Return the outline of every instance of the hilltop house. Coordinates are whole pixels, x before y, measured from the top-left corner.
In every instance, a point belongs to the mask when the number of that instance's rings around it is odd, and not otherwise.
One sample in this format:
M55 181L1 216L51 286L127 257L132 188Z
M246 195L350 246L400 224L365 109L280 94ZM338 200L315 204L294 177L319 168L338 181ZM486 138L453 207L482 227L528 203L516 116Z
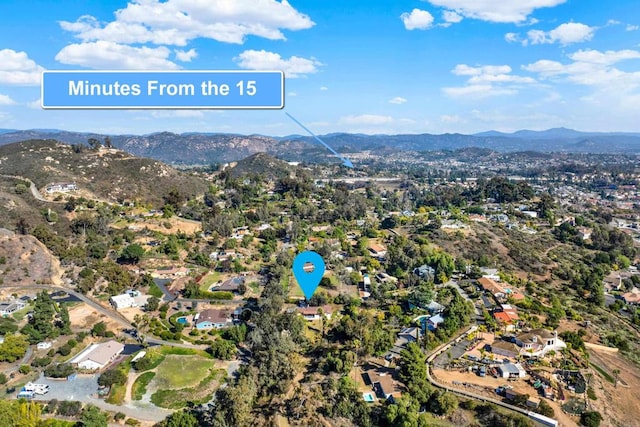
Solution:
M66 193L79 190L75 182L60 182L58 183L52 183L46 186L46 193L50 194L58 192Z
M194 323L197 329L201 330L204 329L220 329L232 325L232 316L230 311L225 309L206 309L194 316Z
M500 308L492 313L493 318L497 321L497 323L504 327L506 331L511 331L515 330L516 324L519 319L518 313L516 308L511 306L512 305L502 304Z
M84 350L70 361L69 363L76 365L80 369L95 371L103 368L113 361L116 357L122 353L125 345L113 340L102 343L94 343L90 345Z
M444 318L439 314L436 314L428 319L427 322L427 326L430 331L435 331L438 327L440 324L444 322Z

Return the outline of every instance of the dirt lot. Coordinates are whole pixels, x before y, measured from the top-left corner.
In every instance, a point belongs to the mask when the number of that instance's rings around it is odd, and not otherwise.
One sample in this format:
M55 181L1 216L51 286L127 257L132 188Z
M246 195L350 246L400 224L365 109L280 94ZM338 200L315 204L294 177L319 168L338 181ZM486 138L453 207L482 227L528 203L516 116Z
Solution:
M506 379L489 377L480 377L474 373L463 373L456 370L449 371L436 369L433 372L436 379L440 382L449 386L472 392L478 394L482 394L495 399L501 399L495 392L496 388L503 385L508 385L512 387L514 391L532 396L537 396L537 391L524 380L514 381L507 381ZM558 420L560 427L573 427L577 426L577 418L573 418L563 413L558 402L547 400L547 402L555 411L555 419ZM466 383L467 386L453 384L454 381L458 383Z
M120 324L101 314L91 307L84 303L82 303L69 310L69 313L72 326L77 328L90 329L98 322L103 321L106 323L109 330L116 331L122 328Z

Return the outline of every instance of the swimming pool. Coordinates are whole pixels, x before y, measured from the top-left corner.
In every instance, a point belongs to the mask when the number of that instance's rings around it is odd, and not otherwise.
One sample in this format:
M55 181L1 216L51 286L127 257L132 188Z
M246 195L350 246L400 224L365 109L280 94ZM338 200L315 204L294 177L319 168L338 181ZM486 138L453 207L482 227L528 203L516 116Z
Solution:
M186 318L187 317L180 317L176 319L177 322L183 324L187 324L188 322Z

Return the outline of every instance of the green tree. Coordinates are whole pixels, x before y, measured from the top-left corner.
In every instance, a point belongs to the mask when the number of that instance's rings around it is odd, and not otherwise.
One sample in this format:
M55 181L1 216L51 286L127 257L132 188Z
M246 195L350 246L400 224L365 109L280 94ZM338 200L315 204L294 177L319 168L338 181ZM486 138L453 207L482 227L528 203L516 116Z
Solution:
M97 407L93 405L89 404L82 410L81 421L83 426L88 427L108 427L108 418L107 413L103 412Z
M4 342L0 346L0 361L13 362L23 357L26 353L29 344L25 336L19 335L13 334L15 335L6 335Z
M585 427L599 427L601 422L603 418L599 412L595 411L586 411L581 414L580 421L581 425Z
M188 412L182 411L178 411L170 415L164 420L160 423L160 427L198 427L199 425L197 418L193 415Z
M435 414L447 416L454 412L458 407L458 399L451 393L444 392L440 392L436 397L432 399L430 407Z
M139 262L145 254L145 250L140 245L136 244L130 244L123 250L120 256L119 261L127 263L132 263L134 264Z
M59 325L61 334L65 335L69 335L72 333L71 329L71 325L69 313L66 304L60 304L59 317L60 318Z
M426 404L430 398L432 393L432 389L427 379L427 371L426 356L418 344L414 342L410 342L407 346L401 353L399 378L406 386L411 396L420 404Z
M236 353L236 348L233 342L222 339L216 339L211 345L209 352L216 358L223 360L232 360Z
M122 384L126 383L127 379L126 374L121 370L116 368L114 369L110 369L104 372L99 376L98 381L98 385L105 386L109 387L115 384Z
M107 330L107 326L105 322L101 321L101 322L96 323L92 328L91 332L92 336L97 336L102 337L106 336Z
M159 307L160 300L158 297L152 296L147 299L147 302L145 306L145 311L154 311L158 309Z
M29 336L29 341L33 344L44 340L48 338L56 338L59 334L59 330L54 327L54 317L56 313L56 304L46 292L43 291L37 295L34 301L34 306L33 313L28 323L22 330L23 333Z

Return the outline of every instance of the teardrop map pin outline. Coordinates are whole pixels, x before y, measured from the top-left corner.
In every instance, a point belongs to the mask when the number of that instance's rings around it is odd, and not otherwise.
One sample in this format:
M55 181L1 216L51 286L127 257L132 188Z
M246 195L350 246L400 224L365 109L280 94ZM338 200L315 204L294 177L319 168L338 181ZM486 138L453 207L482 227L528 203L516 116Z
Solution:
M292 268L294 276L306 299L309 300L313 295L318 287L323 276L326 268L323 258L317 253L313 251L305 251L298 254L294 259ZM307 262L313 265L313 271L309 272L305 271L304 267Z

